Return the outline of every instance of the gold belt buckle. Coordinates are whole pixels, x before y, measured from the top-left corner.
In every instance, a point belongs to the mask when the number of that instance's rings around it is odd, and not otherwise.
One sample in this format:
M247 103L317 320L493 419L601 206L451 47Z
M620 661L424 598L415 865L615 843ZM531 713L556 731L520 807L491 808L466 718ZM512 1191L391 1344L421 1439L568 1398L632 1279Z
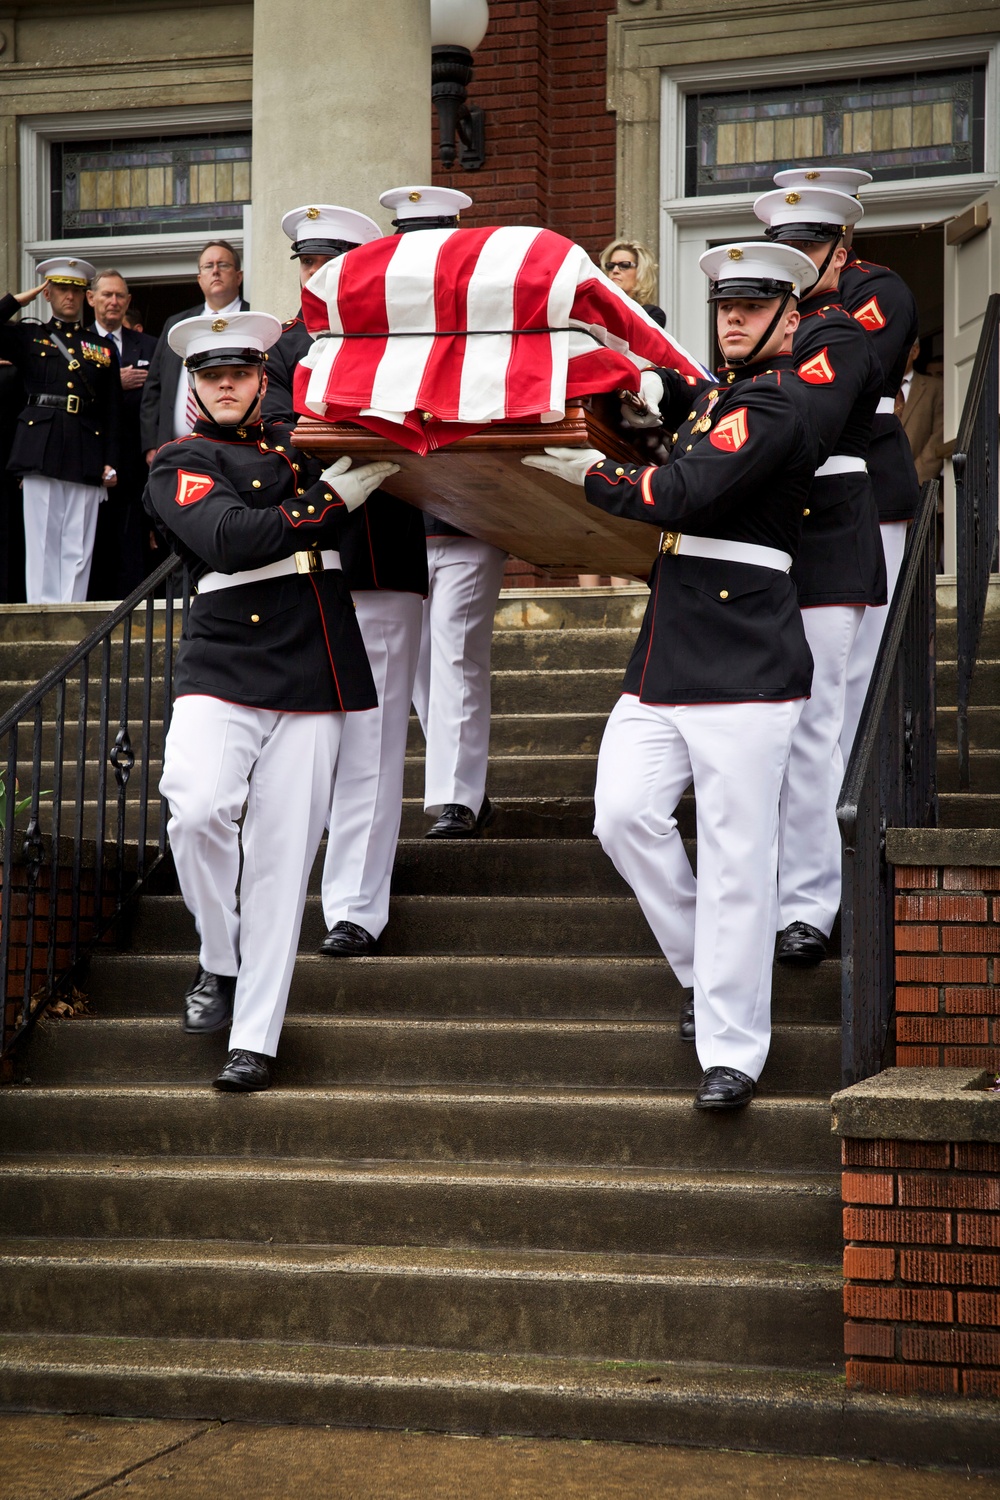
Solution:
M677 556L682 538L682 534L678 532L664 532L661 546L661 553L666 554L671 553Z
M324 571L325 567L321 555L314 550L310 549L297 552L293 554L297 573L303 575Z
M75 393L66 397L67 405L67 412L71 414L78 414L80 405L80 399Z

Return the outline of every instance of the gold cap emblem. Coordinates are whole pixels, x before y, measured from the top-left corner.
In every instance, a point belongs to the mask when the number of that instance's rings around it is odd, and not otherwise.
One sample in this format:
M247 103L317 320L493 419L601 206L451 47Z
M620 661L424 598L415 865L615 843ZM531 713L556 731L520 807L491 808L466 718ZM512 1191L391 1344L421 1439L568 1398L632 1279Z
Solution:
M411 192L409 195L409 201L413 202L417 202L421 200L422 196L421 192Z
M320 210L314 206L307 209L306 214L307 219L314 220L320 217Z
M805 179L808 181L813 181L820 178L820 171L808 171L805 175Z
M71 259L68 263L70 267L76 267L77 263L76 260Z
M732 248L727 251L729 260L738 261L743 258L743 251L738 248Z
M796 192L790 192L785 195L785 203L793 206L800 201L800 194Z
M213 332L220 333L226 330L229 325L227 319L223 318L216 318L212 323L211 327Z

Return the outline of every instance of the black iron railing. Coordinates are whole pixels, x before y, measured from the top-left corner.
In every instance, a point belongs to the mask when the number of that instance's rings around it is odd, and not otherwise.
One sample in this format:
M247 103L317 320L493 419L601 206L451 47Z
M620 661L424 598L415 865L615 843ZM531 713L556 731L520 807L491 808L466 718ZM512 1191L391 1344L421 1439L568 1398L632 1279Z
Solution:
M842 1055L844 1085L872 1076L884 1066L890 1040L895 980L893 876L885 858L886 827L925 827L937 824L935 709L936 524L938 483L925 484L906 545L902 567L836 810L843 842L842 941Z
M186 617L190 591L186 571L173 555L0 719L0 817L3 851L0 902L0 1057L6 1057L50 1003L71 990L91 949L116 928L129 901L162 860L166 849L167 809L158 792L158 767L170 718L176 633Z
M956 491L957 659L957 744L960 789L967 790L970 784L968 713L972 682L986 606L990 575L996 564L998 529L998 451L1000 436L1000 294L993 294L989 300L952 459Z

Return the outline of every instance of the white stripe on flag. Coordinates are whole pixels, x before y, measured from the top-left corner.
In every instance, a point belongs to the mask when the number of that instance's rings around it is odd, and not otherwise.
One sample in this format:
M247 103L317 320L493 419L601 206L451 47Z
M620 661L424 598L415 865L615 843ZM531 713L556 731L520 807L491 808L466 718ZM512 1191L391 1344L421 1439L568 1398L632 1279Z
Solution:
M567 253L553 279L547 303L548 327L561 330L567 329L577 286L582 274L581 260L589 269L593 264L580 248L574 245ZM550 335L551 361L551 377L549 411L541 416L542 421L560 420L565 413L568 364L570 354L570 336L566 331Z
M541 230L530 226L505 226L494 231L482 246L466 292L466 325L468 329L514 329L514 285L524 262ZM509 335L481 335L467 342L461 378L458 420L462 422L489 421L506 416L506 388L513 341Z
M338 352L343 347L342 340L316 339L299 363L312 372L307 387L305 403L310 410L322 417L326 414L325 395L331 369ZM343 331L338 305L338 289L343 257L336 257L319 268L306 284L308 290L327 304L328 326L337 333Z
M433 332L436 328L434 290L436 262L442 247L455 229L420 231L399 236L399 243L388 264L385 276L385 299L390 332ZM434 338L389 338L373 382L370 412L400 422L414 408L427 363L434 345Z

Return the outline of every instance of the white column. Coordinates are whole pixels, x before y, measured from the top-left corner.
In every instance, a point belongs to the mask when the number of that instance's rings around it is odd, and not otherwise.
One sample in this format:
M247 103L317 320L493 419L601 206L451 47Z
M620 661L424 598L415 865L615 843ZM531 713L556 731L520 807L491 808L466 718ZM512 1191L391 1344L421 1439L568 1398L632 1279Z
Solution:
M406 182L430 182L432 130L430 0L379 0L367 7L348 0L255 0L253 47L253 158L252 219L253 307L288 317L297 307L297 278L279 222L283 212L313 199L345 205L376 218L388 228L391 217L378 207L378 192Z

